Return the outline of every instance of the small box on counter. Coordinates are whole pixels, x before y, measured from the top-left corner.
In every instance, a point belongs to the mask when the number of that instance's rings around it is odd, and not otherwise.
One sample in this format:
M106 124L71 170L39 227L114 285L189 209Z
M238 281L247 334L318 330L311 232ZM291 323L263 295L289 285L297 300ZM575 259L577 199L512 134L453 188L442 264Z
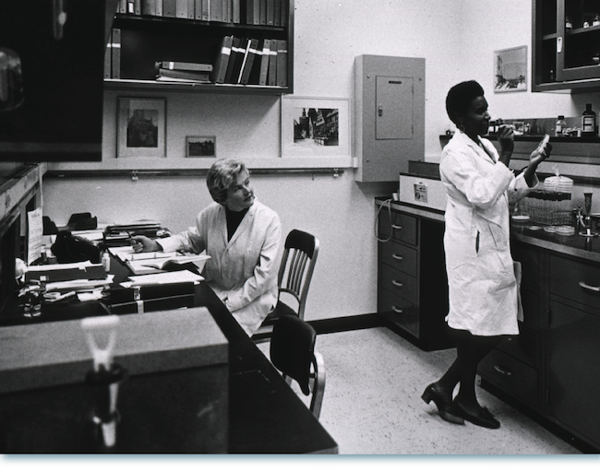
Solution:
M182 308L187 307L189 308L194 306L194 283L174 283L176 284L154 285L143 286L128 288L118 288L111 290L107 297L102 299L100 302L101 307L109 314L129 314Z

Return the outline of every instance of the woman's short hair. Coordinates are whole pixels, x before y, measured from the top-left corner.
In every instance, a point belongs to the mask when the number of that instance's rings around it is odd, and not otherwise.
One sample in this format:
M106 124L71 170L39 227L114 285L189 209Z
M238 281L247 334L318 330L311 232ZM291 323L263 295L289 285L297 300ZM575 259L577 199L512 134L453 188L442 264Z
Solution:
M446 100L446 108L449 118L458 126L458 116L466 114L472 101L476 98L484 95L484 90L478 82L472 80L468 81L462 82L454 86L449 90Z
M247 170L245 164L232 158L218 160L212 165L208 172L206 181L208 189L214 201L223 205L227 199L227 192L231 184L242 171Z

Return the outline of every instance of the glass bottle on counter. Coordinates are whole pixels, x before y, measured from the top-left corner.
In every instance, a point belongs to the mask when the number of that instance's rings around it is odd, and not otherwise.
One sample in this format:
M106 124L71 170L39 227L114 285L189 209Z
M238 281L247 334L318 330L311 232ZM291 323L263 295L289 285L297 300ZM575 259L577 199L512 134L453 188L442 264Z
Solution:
M587 103L584 111L582 115L582 136L596 136L596 113L592 109L592 103Z
M555 136L562 136L566 127L566 123L564 115L559 115L555 125Z

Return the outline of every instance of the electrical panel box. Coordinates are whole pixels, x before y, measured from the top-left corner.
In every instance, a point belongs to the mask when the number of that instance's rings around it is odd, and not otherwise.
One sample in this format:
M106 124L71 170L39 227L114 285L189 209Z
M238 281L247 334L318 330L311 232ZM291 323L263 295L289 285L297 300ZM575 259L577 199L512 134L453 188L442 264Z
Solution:
M355 121L354 144L355 154L358 159L358 166L355 177L358 182L379 182L398 181L399 172L407 170L408 160L424 160L425 68L425 59L369 55L362 55L355 58L355 100L354 115Z

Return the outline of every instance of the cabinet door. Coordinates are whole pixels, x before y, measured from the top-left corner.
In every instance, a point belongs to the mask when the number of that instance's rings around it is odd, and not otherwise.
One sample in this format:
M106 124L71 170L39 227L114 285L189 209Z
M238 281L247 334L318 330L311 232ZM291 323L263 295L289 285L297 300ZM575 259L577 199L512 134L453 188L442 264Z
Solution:
M600 13L600 7L598 1L559 0L558 7L557 27L558 31L557 46L557 73L556 77L558 81L596 78L600 77L600 65L595 60L600 53L600 25L593 26L593 21ZM566 20L570 20L571 28L566 27Z
M550 415L594 443L596 447L600 445L600 311L586 312L551 300L548 336L548 364L549 368L548 381L548 411Z

